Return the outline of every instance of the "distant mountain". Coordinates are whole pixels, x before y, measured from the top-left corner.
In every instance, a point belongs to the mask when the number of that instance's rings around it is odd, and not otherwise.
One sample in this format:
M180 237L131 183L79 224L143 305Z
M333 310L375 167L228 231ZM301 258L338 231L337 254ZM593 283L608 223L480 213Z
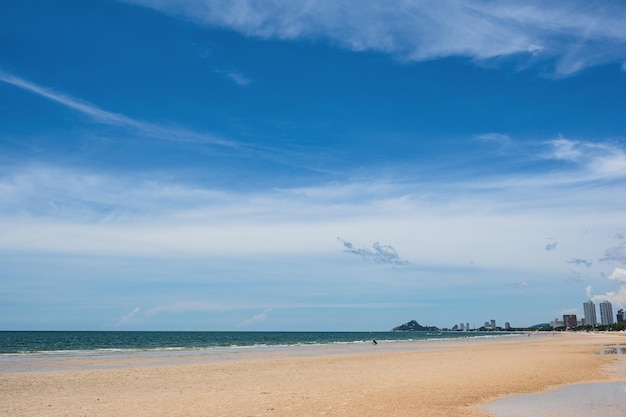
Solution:
M548 323L542 323L540 324L536 324L529 327L527 328L532 329L541 328L550 327L550 324Z
M392 331L396 332L397 331L437 331L441 330L436 327L432 326L421 326L417 321L413 320L392 329Z

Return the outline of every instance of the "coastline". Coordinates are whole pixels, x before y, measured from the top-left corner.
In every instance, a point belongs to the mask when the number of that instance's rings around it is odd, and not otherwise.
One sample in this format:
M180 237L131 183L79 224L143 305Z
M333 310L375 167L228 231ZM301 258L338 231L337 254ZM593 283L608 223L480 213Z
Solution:
M242 360L335 355L353 355L367 353L413 352L420 350L448 348L453 349L463 348L464 342L497 339L510 339L526 336L522 333L507 333L474 335L466 337L459 337L457 332L454 337L442 337L440 332L436 338L378 339L374 348L372 340L341 342L282 344L269 345L265 344L230 346L195 347L191 348L179 347L168 347L144 349L140 348L91 349L87 350L57 350L0 354L0 372L30 372L81 369L111 369L115 368L186 364Z
M626 344L626 335L622 333L558 333L506 338L433 341L383 346L337 346L243 351L210 356L199 352L192 355L100 357L54 359L54 367L31 369L0 368L0 416L70 416L89 415L112 416L164 416L174 415L197 416L293 416L316 415L354 416L397 416L401 415L482 417L490 415L481 406L505 395L541 392L548 388L576 383L626 380L624 375L607 373L608 365L616 362L616 355L598 355L606 346Z

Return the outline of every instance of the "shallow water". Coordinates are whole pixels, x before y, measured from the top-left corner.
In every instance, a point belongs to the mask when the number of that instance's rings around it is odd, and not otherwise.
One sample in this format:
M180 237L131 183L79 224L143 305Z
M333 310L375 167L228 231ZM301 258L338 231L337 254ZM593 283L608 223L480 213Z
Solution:
M518 417L581 417L585 416L604 417L626 416L626 381L617 383L604 383L573 385L560 388L554 391L535 394L527 394L504 397L483 408L497 416Z
M626 417L626 382L605 383L579 384L567 386L541 393L505 396L482 408L498 417ZM613 374L626 375L626 359L620 358L619 362L609 369L609 373ZM599 354L607 354L626 355L626 347L621 346L608 346Z
M626 355L626 346L622 345L608 345L599 353L603 354L610 355Z

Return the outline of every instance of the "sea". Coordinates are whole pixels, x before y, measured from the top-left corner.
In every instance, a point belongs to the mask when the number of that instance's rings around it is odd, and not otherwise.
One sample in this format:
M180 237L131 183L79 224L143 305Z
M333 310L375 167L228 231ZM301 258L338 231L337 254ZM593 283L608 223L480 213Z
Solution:
M77 356L119 353L171 351L188 351L224 349L269 348L300 346L366 344L385 344L416 341L469 339L479 337L495 337L511 335L511 332L298 332L198 331L0 331L0 358L20 356L53 356L68 355Z

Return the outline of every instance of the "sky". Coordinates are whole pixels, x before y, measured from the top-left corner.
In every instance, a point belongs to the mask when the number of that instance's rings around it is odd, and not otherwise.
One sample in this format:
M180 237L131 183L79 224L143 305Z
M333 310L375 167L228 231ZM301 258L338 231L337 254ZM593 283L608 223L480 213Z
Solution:
M415 318L422 325L448 327L465 322L476 328L491 320L516 327L548 322L567 313L583 316L582 302L609 300L615 310L626 307L626 30L625 2L466 1L244 0L26 0L0 3L0 330L86 330L385 331Z

